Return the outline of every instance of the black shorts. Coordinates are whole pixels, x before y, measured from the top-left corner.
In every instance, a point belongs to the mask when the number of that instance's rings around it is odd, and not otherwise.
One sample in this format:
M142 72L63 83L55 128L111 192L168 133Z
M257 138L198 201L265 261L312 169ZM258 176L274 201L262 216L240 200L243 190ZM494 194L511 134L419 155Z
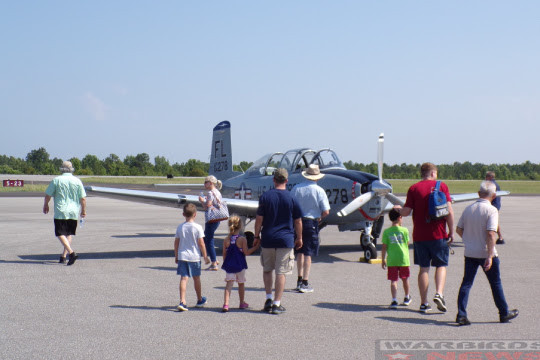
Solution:
M55 229L55 236L65 236L76 235L77 221L78 220L66 219L54 219Z

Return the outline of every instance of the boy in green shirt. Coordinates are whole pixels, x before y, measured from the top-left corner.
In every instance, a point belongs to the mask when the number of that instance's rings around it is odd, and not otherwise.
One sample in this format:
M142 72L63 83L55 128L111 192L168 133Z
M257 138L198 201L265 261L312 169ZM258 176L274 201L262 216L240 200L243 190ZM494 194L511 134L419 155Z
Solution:
M409 268L410 264L408 242L409 244L409 233L408 229L402 226L402 217L396 210L392 209L389 213L389 217L393 225L384 231L382 239L382 268L384 269L388 266L388 278L391 282L391 289L392 301L390 307L395 309L398 305L397 296L398 278L402 279L405 296L402 305L408 306L411 302L411 297L409 293L409 279L410 273ZM388 253L388 260L385 258Z

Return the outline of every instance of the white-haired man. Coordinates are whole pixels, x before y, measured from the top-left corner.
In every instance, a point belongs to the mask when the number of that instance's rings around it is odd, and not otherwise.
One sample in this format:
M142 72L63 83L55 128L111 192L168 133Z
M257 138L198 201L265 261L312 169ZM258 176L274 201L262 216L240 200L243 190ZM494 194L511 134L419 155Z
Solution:
M54 198L54 214L55 234L63 245L64 249L59 262L64 264L69 253L69 259L67 265L72 265L78 257L71 247L72 240L72 236L76 234L77 223L80 215L83 219L86 215L86 194L81 180L72 175L74 169L70 161L64 161L60 169L62 175L57 177L52 180L45 192L46 194L44 198L43 213L46 214L49 212L49 203L51 198Z
M457 224L456 232L462 237L465 248L464 252L465 260L463 281L460 287L458 298L458 311L456 322L460 325L469 325L466 309L470 290L473 284L478 267L482 267L490 284L494 301L499 311L500 322L507 322L518 316L518 309L509 310L503 291L499 267L500 263L495 246L497 237L498 211L491 203L496 196L496 185L490 181L483 181L478 192L480 198L464 210Z
M321 173L318 165L312 164L301 174L307 180L297 185L292 189L291 193L298 203L302 211L302 236L303 246L298 250L297 257L297 261L298 277L296 290L302 293L308 293L313 292L313 288L309 283L309 278L312 256L317 256L320 244L319 239L319 224L323 218L329 214L330 207L327 195L322 187L317 185L317 181L323 178L324 174Z

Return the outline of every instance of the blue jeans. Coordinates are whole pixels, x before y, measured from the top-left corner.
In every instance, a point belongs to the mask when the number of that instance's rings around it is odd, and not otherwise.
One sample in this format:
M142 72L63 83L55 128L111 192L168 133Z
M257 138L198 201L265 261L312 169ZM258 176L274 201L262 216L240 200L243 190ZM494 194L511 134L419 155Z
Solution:
M465 257L464 272L463 280L459 290L458 301L458 316L467 316L466 309L470 290L473 284L477 271L478 267L483 267L485 260L486 259ZM499 316L506 316L508 313L508 306L504 294L500 277L500 262L498 257L494 257L492 260L492 267L487 271L484 270L490 285L495 304L499 311Z
M213 223L206 222L205 225L204 233L205 235L204 240L207 253L208 256L213 263L216 262L216 254L214 242L214 234L217 229L219 226L219 222Z

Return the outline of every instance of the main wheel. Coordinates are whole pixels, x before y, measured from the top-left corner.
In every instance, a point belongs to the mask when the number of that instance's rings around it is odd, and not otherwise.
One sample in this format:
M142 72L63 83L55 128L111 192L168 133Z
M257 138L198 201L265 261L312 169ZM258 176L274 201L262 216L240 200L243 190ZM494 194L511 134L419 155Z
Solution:
M376 259L377 257L377 251L376 246L372 243L365 246L364 255L365 259L369 262L372 259Z

